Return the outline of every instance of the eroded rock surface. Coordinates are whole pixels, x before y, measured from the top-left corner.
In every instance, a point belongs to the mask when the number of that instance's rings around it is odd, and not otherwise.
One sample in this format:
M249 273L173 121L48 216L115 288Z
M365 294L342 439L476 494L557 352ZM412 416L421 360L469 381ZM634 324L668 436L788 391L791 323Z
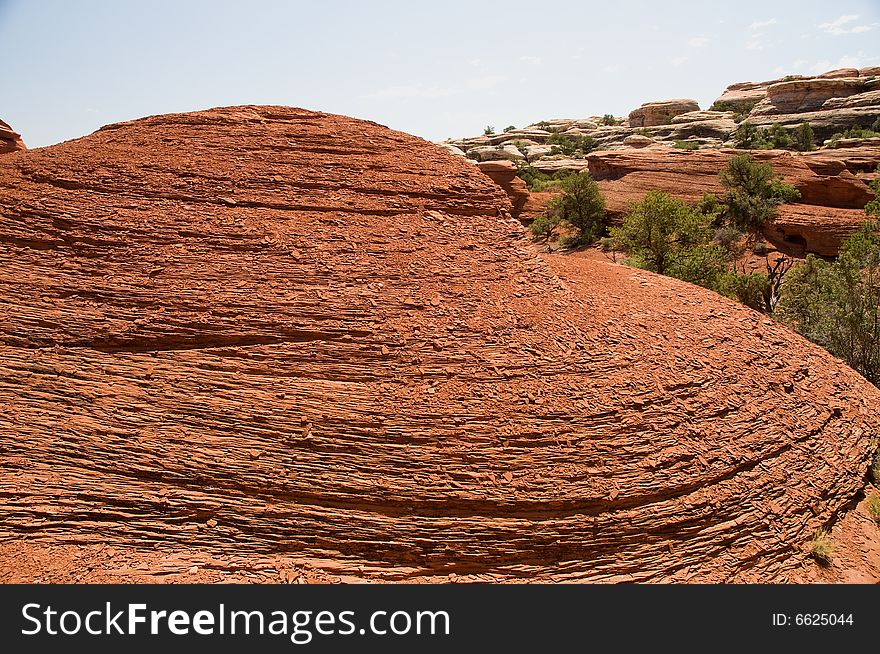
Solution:
M4 121L0 120L0 154L25 150L26 146L22 140L21 135L16 132Z
M828 256L836 255L841 242L859 229L865 220L864 206L874 196L866 181L867 177L880 163L880 149L864 148L847 149L841 148L801 154L787 151L765 150L750 152L757 160L769 162L785 181L795 186L802 193L797 202L780 207L778 219L768 230L768 235L801 250ZM586 159L588 172L598 181L605 197L608 210L617 217L622 216L630 203L640 201L648 189L662 190L695 204L705 193L724 194L718 174L726 165L730 158L742 152L730 149L680 150L628 149L590 153Z
M862 487L873 435L880 429L880 393L842 363L779 325L704 289L609 263L535 256L501 189L472 164L426 142L363 121L283 107L242 107L155 117L108 127L89 137L0 160L0 478L0 579L35 580L46 557L77 557L89 567L77 580L102 579L120 557L139 569L161 566L166 551L173 567L272 565L279 556L350 579L426 579L644 581L784 580L803 560L802 543L849 505ZM51 577L64 579L72 564L57 563Z
M650 127L670 123L674 117L693 112L698 112L700 108L697 102L691 99L677 99L673 100L646 102L630 113L628 118L629 126L633 128Z

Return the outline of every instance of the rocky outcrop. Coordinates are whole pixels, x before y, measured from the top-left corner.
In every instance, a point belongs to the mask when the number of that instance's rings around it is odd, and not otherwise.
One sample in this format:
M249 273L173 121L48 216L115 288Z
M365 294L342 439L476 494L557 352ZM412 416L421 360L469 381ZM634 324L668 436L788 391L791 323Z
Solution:
M752 153L756 159L771 163L775 171L802 193L797 203L783 206L772 233L774 237L804 251L829 256L835 255L843 239L857 231L865 220L864 206L874 195L860 175L880 165L880 151L866 148L849 151L845 149L825 150L802 154L785 151L757 151ZM738 151L728 149L687 151L665 150L631 150L593 152L587 156L588 171L600 183L609 211L616 216L622 216L630 203L641 200L647 190L656 189L696 203L704 193L724 194L717 174Z
M8 124L0 119L0 154L26 150L26 146L22 140L20 134L16 133Z
M516 175L517 169L516 165L509 161L486 161L478 164L479 169L483 172L502 188L508 196L512 205L512 216L517 219L529 198L529 192L525 182Z
M777 123L790 128L808 121L820 142L854 126L869 127L880 117L880 78L877 67L860 69L849 68L832 71L815 77L793 76L765 82L737 84L730 87L715 101L713 107L744 112L748 121L758 126L768 127Z
M843 364L767 318L694 286L616 265L562 257L538 259L522 226L504 217L510 200L478 167L424 141L362 121L285 107L240 107L149 118L107 127L89 137L0 159L0 293L4 305L0 327L0 579L36 580L49 556L55 569L81 564L77 580L106 579L120 566L160 574L194 559L219 569L292 564L330 571L344 579L495 581L780 581L800 567L802 543L851 503L861 487L879 421L880 393Z
M699 111L699 104L693 99L676 99L674 100L660 101L644 103L639 108L634 110L629 114L628 121L631 128L648 127L667 124L676 116L691 112Z

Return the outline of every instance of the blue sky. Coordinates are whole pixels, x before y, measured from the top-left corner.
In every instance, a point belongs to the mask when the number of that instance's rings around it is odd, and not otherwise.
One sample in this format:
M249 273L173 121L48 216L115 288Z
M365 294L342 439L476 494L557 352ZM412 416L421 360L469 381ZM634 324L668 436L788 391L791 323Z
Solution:
M624 115L646 101L691 96L705 109L728 84L795 73L810 74L838 67L880 65L880 0L687 2L483 1L404 2L321 0L275 2L210 0L90 1L0 0L0 59L3 63L0 114L33 148L85 135L105 124L154 114L251 103L292 105L365 118L433 140L481 133L483 126L523 125L543 119L607 114Z

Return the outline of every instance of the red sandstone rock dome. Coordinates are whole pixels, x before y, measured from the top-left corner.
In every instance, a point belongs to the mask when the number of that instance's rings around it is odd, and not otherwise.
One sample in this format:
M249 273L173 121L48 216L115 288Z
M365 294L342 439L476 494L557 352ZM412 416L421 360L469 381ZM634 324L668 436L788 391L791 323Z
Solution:
M617 265L535 255L520 226L503 216L511 207L505 194L474 166L422 140L363 121L284 107L239 107L153 117L107 127L89 137L0 160L0 433L0 536L5 566L28 565L44 550L58 560L79 544L90 557L88 580L123 559L157 571L172 557L195 556L250 566L282 555L350 578L421 579L453 573L474 580L784 580L800 561L802 543L848 505L861 487L879 421L880 393L842 363L777 324L700 288Z

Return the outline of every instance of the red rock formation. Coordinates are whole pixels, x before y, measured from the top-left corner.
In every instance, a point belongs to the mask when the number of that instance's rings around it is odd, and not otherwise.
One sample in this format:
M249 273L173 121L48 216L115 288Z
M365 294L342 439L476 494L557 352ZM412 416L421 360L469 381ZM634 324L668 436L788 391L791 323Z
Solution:
M424 579L455 573L468 580L702 581L786 579L803 561L800 545L848 505L860 490L879 423L880 392L828 354L775 323L703 289L621 266L564 257L536 258L522 227L498 216L511 206L502 191L470 163L418 139L357 120L283 107L243 107L155 117L107 127L91 136L0 160L0 297L0 580L60 579L99 580L184 571L194 563L241 571L321 569L343 578Z
M481 170L501 187L509 197L513 207L512 216L518 218L529 197L528 188L522 179L516 175L516 165L510 161L497 160L481 162L478 165Z
M0 119L0 154L24 150L26 147L19 134L14 131L8 124Z
M777 239L802 247L807 251L829 256L835 255L842 240L856 231L865 220L864 205L875 196L859 175L880 165L880 149L861 148L854 150L838 149L802 154L785 151L756 151L750 152L757 160L770 162L776 171L801 192L798 203L784 206L770 234ZM591 153L587 158L590 173L601 185L609 211L614 215L621 216L629 203L641 200L647 190L659 189L696 203L704 192L723 194L718 175L731 157L742 152L728 149L687 151L654 149L646 150L631 149Z
M809 122L820 142L839 132L843 132L855 125L869 127L880 115L880 67L859 69L850 68L831 71L815 77L792 76L760 83L744 83L731 85L715 102L714 107L748 112L748 121L758 126L783 125L790 128L804 122Z
M629 126L633 128L651 127L668 123L673 117L690 112L699 111L699 104L693 99L676 99L674 100L658 101L645 103L630 113L628 119Z

